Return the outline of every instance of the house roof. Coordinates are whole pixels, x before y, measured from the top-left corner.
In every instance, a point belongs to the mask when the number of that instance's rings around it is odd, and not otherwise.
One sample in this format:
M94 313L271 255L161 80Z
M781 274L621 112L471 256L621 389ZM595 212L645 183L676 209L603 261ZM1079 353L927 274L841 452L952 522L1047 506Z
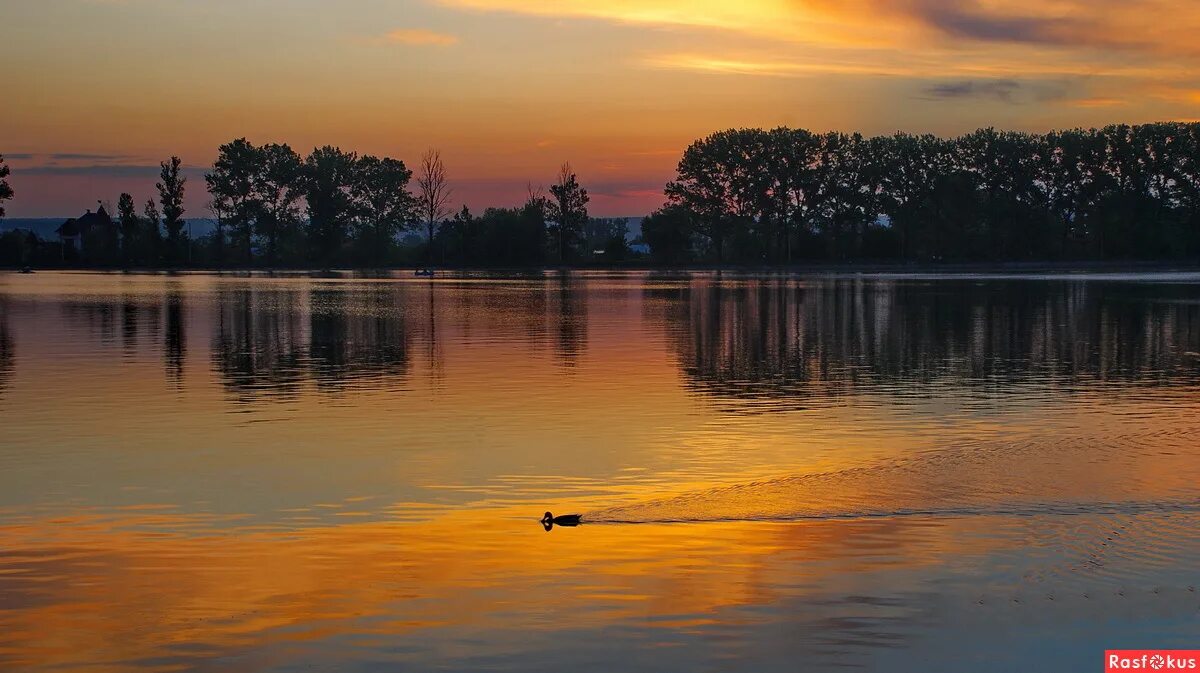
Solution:
M71 237L86 233L95 227L115 227L115 223L109 215L102 204L97 212L88 211L81 217L68 219L58 228L57 233L61 236Z

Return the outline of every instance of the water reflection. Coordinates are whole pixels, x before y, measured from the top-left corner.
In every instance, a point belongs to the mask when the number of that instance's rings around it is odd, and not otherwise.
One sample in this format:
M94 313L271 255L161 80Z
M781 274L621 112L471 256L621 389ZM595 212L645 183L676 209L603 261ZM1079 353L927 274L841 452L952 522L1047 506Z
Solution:
M409 367L409 332L407 328L402 294L387 285L372 285L364 292L353 294L341 289L316 288L310 294L310 360L314 377L321 387L337 388L349 380L372 379L386 379L389 386L401 382Z
M556 276L553 284L555 300L556 346L562 365L572 368L587 345L588 323L588 295L586 286L579 276L563 271Z
M304 311L300 291L294 290L256 291L251 285L220 287L216 292L216 313L211 350L213 365L227 388L247 401L258 395L274 396L284 399L294 397L305 377L305 345L301 327Z
M729 283L697 280L681 287L651 287L645 291L647 316L662 321L690 387L720 399L737 400L771 399L782 409L863 389L922 395L921 385L989 386L998 390L1053 381L1065 385L1120 380L1141 384L1195 382L1200 376L1200 362L1191 354L1200 349L1200 304L1191 285L1090 282L946 281L930 282L844 279L803 282L780 278Z
M554 273L505 278L120 276L45 273L0 290L0 669L9 670L469 670L821 670L837 667L889 670L1081 670L1104 643L1134 640L1148 646L1188 645L1193 640L1200 519L1196 512L1200 285L1139 280L938 280ZM637 526L601 519L546 535L535 521L545 512L620 513Z
M122 326L122 347L127 357L136 353L139 328L140 308L132 295L126 295L122 299L121 306Z
M185 300L181 289L177 283L170 283L164 301L166 318L164 334L164 354L166 371L169 379L178 385L182 383L186 353L185 310Z
M14 370L16 357L15 352L15 342L9 328L8 310L7 303L4 299L0 297L0 399L2 399L9 380Z
M315 286L307 293L293 288L222 287L215 293L216 315L212 345L213 364L226 387L247 400L259 395L287 399L295 396L307 379L313 381L319 390L338 391L350 384L399 386L410 371L411 332L407 324L405 291L396 285L374 284L359 288Z

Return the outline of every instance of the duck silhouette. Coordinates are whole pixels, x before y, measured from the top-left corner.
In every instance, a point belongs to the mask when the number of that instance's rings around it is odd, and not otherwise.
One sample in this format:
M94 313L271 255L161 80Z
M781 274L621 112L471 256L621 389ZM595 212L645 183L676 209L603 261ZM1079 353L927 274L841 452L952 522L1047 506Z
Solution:
M547 511L540 522L546 531L550 531L556 525L566 527L574 527L582 524L581 515L577 514L554 516L551 512Z

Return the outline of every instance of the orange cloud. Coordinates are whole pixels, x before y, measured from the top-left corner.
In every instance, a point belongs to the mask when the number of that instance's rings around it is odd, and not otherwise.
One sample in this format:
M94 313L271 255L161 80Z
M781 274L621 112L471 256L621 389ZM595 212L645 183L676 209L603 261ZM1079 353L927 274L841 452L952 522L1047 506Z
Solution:
M1085 108L1104 108L1125 105L1126 101L1118 98L1104 97L1093 97L1067 101L1068 104L1074 107Z
M459 43L459 37L450 34L440 33L425 29L398 29L390 32L384 36L384 41L389 43L422 46L449 46Z

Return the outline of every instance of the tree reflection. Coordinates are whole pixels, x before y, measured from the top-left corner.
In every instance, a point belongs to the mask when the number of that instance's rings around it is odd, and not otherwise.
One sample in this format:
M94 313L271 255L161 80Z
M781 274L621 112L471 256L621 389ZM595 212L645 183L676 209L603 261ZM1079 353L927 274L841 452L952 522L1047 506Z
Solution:
M588 313L586 280L562 270L552 283L555 313L551 317L555 321L556 349L563 366L574 367L581 353L585 350L587 345Z
M226 388L247 400L260 395L287 399L297 395L306 381L311 381L320 389L338 390L346 386L405 378L409 369L409 331L406 327L402 289L384 284L346 288L316 285L310 292L249 284L224 288L217 292L217 313L212 350L214 366Z
M645 292L647 317L662 323L690 387L720 399L769 400L772 408L797 408L810 401L864 389L903 394L921 394L923 384L942 384L1011 388L1030 381L1054 380L1066 384L1119 380L1142 384L1200 378L1200 359L1191 354L1200 350L1200 304L1187 286L1165 284L944 280L935 282L843 279L798 282L780 277L726 282L702 279L676 287L656 287Z
M402 298L397 288L381 285L371 286L360 292L351 292L341 289L315 288L310 295L310 356L314 377L318 385L336 387L348 381L370 378L394 378L406 376L409 366L409 346Z
M217 295L217 311L212 349L213 364L227 388L247 397L260 392L284 398L295 396L305 375L303 369L306 363L301 326L301 295L295 290L271 291L255 290L250 286L219 288Z
M165 299L165 309L164 354L167 374L170 379L178 384L182 382L186 352L185 311L183 293L178 284L173 284L168 287Z
M8 308L0 301L0 397L1 399L15 368L15 342L10 332L8 321Z

